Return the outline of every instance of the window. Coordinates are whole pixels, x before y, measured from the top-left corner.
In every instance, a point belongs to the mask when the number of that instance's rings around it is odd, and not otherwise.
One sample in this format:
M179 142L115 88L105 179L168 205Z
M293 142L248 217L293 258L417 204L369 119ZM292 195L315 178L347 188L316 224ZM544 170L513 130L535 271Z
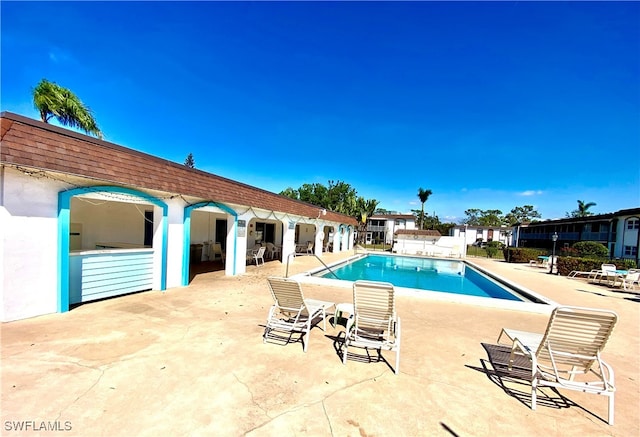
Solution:
M624 255L627 256L636 256L637 254L637 247L635 246L624 246Z
M627 222L627 228L628 230L639 229L640 227L640 219L629 219Z

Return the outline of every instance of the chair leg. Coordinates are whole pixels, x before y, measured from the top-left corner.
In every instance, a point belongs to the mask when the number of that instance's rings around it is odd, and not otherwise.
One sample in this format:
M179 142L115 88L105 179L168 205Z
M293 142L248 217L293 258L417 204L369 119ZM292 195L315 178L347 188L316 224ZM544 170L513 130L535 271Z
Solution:
M306 353L309 341L310 341L311 320L311 318L309 317L306 324L306 331L302 333L303 345L303 351ZM306 337L306 342L304 339L305 335Z
M536 394L537 388L537 380L534 378L532 381L531 401L531 409L534 410L536 409L536 398L537 392Z
M348 348L347 344L346 333L345 335L344 348L342 357L343 365L346 365L347 357L348 351L347 353Z
M608 407L608 424L610 425L614 425L614 395L613 393L609 396Z

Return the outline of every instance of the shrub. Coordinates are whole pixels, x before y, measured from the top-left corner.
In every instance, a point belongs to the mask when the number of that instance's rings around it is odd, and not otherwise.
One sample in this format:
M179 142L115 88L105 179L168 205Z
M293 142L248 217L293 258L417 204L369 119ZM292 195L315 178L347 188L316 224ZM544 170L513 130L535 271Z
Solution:
M513 263L527 263L531 260L535 260L539 256L548 254L547 250L531 248L521 248L511 247L503 250L504 255L506 259Z
M557 260L557 264L558 274L564 276L568 275L571 271L589 271L602 268L601 266L604 262L615 264L617 269L624 270L628 270L636 267L635 260L629 259L620 259L611 261L586 257L587 258L565 257L559 257Z
M572 247L578 252L577 256L585 258L607 258L609 254L607 247L600 243L592 241L583 241L573 244Z
M494 246L487 246L486 249L487 256L490 258L493 258L498 252L498 248Z
M572 247L565 247L560 250L560 256L567 256L580 257L580 254L578 250Z
M566 276L572 271L586 271L588 272L595 269L600 269L602 261L591 258L563 257L557 257L557 270L559 275Z
M498 241L489 241L487 245L487 247L493 247L497 249L502 249L504 248L504 244L502 242Z
M618 259L613 261L616 265L618 269L627 270L632 269L636 269L637 267L636 261L633 259Z

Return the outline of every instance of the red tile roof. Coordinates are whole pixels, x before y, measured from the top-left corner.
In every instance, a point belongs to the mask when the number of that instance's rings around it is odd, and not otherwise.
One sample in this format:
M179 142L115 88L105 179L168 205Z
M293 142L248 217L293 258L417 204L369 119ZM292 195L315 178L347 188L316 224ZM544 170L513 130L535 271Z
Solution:
M71 175L96 179L96 185L107 183L196 197L225 204L230 203L297 215L317 219L320 207L299 201L209 173L91 137L11 113L3 112L0 116L0 163L21 166ZM356 226L358 222L354 218L328 210L322 219Z

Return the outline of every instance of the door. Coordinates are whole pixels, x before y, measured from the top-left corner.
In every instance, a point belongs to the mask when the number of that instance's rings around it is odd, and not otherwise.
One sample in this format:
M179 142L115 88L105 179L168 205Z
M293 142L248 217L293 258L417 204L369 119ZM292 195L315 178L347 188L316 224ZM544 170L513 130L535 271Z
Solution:
M227 226L227 219L216 219L215 236L215 242L220 243L223 251L226 250Z

